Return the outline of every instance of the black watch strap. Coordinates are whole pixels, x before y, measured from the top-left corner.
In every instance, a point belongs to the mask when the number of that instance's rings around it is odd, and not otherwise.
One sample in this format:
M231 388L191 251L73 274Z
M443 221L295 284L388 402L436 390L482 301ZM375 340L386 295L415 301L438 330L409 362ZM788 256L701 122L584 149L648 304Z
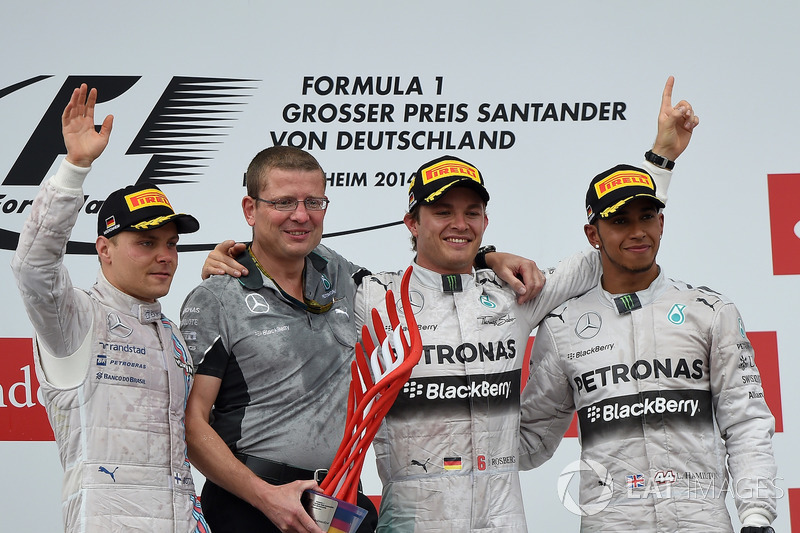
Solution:
M486 262L485 256L488 253L496 252L496 247L492 245L488 245L480 247L474 261L474 265L477 270L489 268Z
M670 160L664 157L654 153L651 149L645 153L645 160L655 165L655 166L669 170L673 169L675 165L675 161Z
M771 526L767 526L757 527L749 526L741 528L741 533L775 533L775 530Z

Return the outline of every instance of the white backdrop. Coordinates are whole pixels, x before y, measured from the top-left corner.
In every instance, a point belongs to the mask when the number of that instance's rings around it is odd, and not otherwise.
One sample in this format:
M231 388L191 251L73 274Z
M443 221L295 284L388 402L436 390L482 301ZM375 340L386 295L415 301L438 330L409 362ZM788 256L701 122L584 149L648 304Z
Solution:
M551 2L156 2L151 0L120 4L82 0L66 3L35 0L4 5L0 44L5 51L0 79L0 531L59 531L61 471L54 443L24 436L35 418L42 416L34 385L30 383L29 357L13 339L31 338L31 327L22 308L9 267L14 232L20 231L27 201L60 161L39 132L58 133L58 95L66 83L91 77L101 86L123 86L97 113L116 115L110 146L86 181L87 210L113 190L135 180L175 144L142 140L141 134L159 137L150 117L169 114L161 97L176 93L173 84L200 77L211 102L193 131L192 145L179 145L177 157L203 157L181 160L163 188L178 209L196 214L202 231L182 239L182 245L248 239L248 229L241 216L242 174L252 156L286 131L285 140L327 136L327 144L310 146L331 178L326 234L399 221L408 200L402 183L421 163L446 152L473 162L483 172L492 196L485 242L534 258L541 267L585 246L583 197L590 177L620 161L637 164L652 143L665 78L676 75L675 99L688 98L702 119L689 150L679 160L671 190L660 264L671 277L707 285L732 297L742 312L749 330L777 339L777 360L783 385L768 392L783 407L774 441L784 491L800 486L800 466L790 443L799 441L798 388L790 385L800 371L796 348L789 339L798 317L795 300L800 293L800 177L788 179L774 195L795 201L769 205L768 174L799 174L796 129L800 3L727 1L651 3L630 0ZM542 469L522 474L530 530L577 530L578 518L567 512L557 499L556 481L562 469L579 455L576 439L568 439ZM401 269L412 258L404 226L328 238L323 242L373 270ZM170 295L162 300L167 314L177 320L182 299L197 282L205 252L185 252ZM96 275L96 258L71 254L66 260L76 286L90 286ZM774 275L771 220L791 221L775 251L794 267L793 274ZM290 106L337 107L336 120L328 121L332 107L304 122L283 113ZM346 105L375 105L375 121L339 121ZM579 121L562 115L562 106L624 111ZM78 242L94 242L95 216L82 214L72 238ZM342 139L384 132L380 146L341 145ZM790 493L782 495L776 529L790 530ZM427 138L451 139L456 146L471 133L476 148L427 145ZM368 493L379 494L380 486L372 467L364 474ZM20 158L40 165L25 175L11 172ZM499 138L496 146L477 146L481 134ZM358 89L357 79L372 81L372 91ZM434 106L426 121L417 113L423 106ZM511 121L512 106L530 111ZM423 143L403 145L399 132ZM327 93L327 77L341 88Z

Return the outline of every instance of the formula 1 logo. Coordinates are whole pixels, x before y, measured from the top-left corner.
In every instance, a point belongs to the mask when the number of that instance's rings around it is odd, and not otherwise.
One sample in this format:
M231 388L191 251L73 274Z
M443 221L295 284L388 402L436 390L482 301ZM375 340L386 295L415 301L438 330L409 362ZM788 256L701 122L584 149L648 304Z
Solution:
M773 275L795 275L800 274L800 201L800 174L769 174L768 181L770 220L773 264Z
M146 181L161 185L197 183L202 176L200 169L206 164L235 119L235 114L254 90L253 80L243 79L174 76L168 83L148 115L142 117L142 124L124 155L150 156L139 175L122 178L115 188ZM16 250L21 222L27 214L38 187L45 179L57 157L66 153L61 133L61 116L74 88L83 83L98 90L98 104L111 101L126 93L140 80L141 76L69 76L55 93L30 137L0 183L0 249ZM4 98L51 78L43 74L0 89L0 106L14 105ZM67 254L95 254L93 235L90 242L69 241ZM106 195L97 198L88 193L81 214L93 215L98 212ZM190 249L210 249L213 245L193 245ZM112 137L112 142L126 142L121 137ZM11 218L17 221L17 228L11 229Z

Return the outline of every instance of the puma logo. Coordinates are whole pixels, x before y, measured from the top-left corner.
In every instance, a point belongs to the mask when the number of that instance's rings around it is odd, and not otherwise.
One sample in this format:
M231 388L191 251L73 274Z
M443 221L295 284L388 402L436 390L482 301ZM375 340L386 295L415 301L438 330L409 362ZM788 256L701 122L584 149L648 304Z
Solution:
M115 473L118 469L119 467L114 468L113 472L108 470L104 467L100 466L98 470L100 472L107 474L111 477L114 482L116 482L115 477Z
M426 459L426 460L424 464L416 460L412 460L411 463L413 465L422 467L425 472L428 473L427 466L426 466L430 460L430 458Z

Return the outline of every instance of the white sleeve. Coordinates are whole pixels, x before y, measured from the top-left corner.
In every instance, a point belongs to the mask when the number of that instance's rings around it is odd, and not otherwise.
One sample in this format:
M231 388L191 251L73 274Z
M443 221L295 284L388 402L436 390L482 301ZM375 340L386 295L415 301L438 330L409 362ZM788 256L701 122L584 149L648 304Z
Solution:
M545 272L546 281L542 290L538 296L523 305L524 312L526 319L532 327L536 325L553 309L568 299L579 296L596 286L599 282L602 269L599 253L595 250L591 249L575 254L561 261L555 268Z
M37 334L38 343L53 357L66 357L78 351L91 328L91 313L87 295L74 289L66 268L63 263L66 246L84 200L81 186L90 168L82 168L63 161L56 175L46 181L35 198L29 215L20 234L19 243L11 264L27 312Z
M568 379L559 366L557 348L550 329L545 322L540 328L534 343L531 359L531 374L522 394L521 403L519 464L521 470L527 470L539 466L552 456L570 425L575 411L573 393Z
M672 171L658 167L646 160L643 164L643 168L649 173L655 182L656 190L656 196L665 204L667 204L669 186L671 181Z

